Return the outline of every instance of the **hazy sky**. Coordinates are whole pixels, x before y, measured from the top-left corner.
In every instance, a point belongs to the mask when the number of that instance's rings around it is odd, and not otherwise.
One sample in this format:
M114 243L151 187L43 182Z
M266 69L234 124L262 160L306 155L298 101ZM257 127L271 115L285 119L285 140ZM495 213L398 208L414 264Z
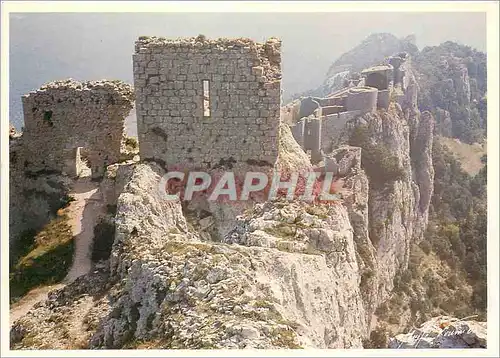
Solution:
M354 47L371 33L388 32L400 37L416 34L418 48L430 45L436 45L449 40L472 46L486 52L486 15L482 13L386 13L128 13L78 13L10 14L10 117L17 127L21 127L22 117L20 96L50 81L71 77L79 80L120 79L132 83L132 56L135 38L142 35L152 35L170 37L187 37L203 34L210 38L219 37L247 37L260 41L272 36L280 37L283 41L282 54L283 79L282 86L286 95L314 88L322 82L330 65L338 56Z

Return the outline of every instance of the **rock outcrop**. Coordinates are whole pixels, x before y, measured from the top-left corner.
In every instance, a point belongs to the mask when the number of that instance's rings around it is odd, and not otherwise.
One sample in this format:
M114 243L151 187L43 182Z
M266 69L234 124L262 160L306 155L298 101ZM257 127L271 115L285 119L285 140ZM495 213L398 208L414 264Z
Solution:
M486 348L487 342L487 323L469 320L459 320L456 318L443 316L434 318L405 334L400 334L390 339L389 344L389 348L398 349L425 349L431 348L452 349L475 348Z
M267 226L276 245L264 245L257 241L240 241L232 235L225 243L201 242L195 233L189 232L179 203L160 201L157 184L163 170L154 165L138 164L118 200L115 237L109 273L105 273L109 298L96 301L100 306L99 313L88 307L82 313L74 300L88 300L93 291L82 297L82 285L95 285L96 278L81 279L65 288L52 293L49 299L14 324L11 335L13 348L67 346L77 338L69 328L77 324L72 320L59 320L60 329L71 332L56 343L46 337L46 332L54 327L54 318L61 312L72 312L75 317L86 317L79 327L87 339L87 347L100 348L139 347L143 344L158 348L288 348L308 347L327 348L361 348L361 342L366 333L366 321L359 289L359 277L354 244L347 211L342 205L316 207L305 204L268 203L257 205L246 221L254 222L255 230L247 232L255 236ZM290 226L297 229L296 238L291 237Z

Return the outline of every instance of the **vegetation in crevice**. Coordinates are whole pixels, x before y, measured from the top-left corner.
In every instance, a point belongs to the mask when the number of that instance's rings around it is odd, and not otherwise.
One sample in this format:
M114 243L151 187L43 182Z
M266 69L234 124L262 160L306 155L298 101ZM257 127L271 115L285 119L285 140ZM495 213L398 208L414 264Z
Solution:
M74 249L74 242L71 228L68 222L68 216L64 213L50 221L42 230L35 235L33 241L25 239L25 252L11 262L10 277L10 296L12 302L32 289L41 285L54 284L60 282L66 275L71 265ZM28 241L32 242L31 246Z
M436 140L433 147L433 159L435 171L434 190L430 211L428 228L422 241L411 248L409 268L394 278L394 290L392 296L376 310L376 314L379 320L387 323L389 328L393 325L393 331L400 329L400 325L412 324L417 325L437 315L449 315L461 318L466 316L477 315L478 320L486 320L487 309L486 262L487 227L486 177L487 169L486 165L473 178L464 172L456 158ZM409 311L409 319L403 320L404 313Z
M370 180L370 185L374 187L383 187L385 184L399 180L404 180L406 176L404 169L399 163L398 158L392 154L388 147L381 143L376 143L372 140L369 127L365 125L355 127L350 136L349 143L352 146L362 147L361 164Z

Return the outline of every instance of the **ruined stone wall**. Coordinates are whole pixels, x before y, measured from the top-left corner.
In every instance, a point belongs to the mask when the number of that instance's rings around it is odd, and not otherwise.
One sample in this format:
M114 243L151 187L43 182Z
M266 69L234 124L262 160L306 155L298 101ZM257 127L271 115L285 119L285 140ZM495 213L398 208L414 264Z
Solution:
M299 112L299 119L310 116L312 114L317 110L320 108L320 104L316 101L310 97L306 97L301 100L301 104Z
M336 143L339 137L344 134L343 131L348 121L358 116L363 112L359 111L351 111L349 112L343 112L341 113L328 115L323 117L321 131L321 149L326 153L330 152L333 148L333 144Z
M296 141L301 147L302 148L304 148L304 142L305 122L305 118L304 118L299 121L293 126L291 126L291 131L293 136Z
M377 106L377 97L378 91L376 88L368 87L354 87L349 90L348 95L346 102L346 107L347 111L359 110L366 113L370 112L375 110Z
M152 37L142 37L137 41L133 60L138 132L141 158L162 162L168 167L182 166L212 168L223 163L260 163L273 166L277 157L277 132L280 120L281 74L280 40L270 39L264 44L256 43L248 39L229 40L225 39L208 40L200 36L196 38L176 40ZM209 117L204 114L204 99L209 101ZM209 93L204 93L203 81L209 81Z
M389 90L380 90L378 91L377 102L377 108L384 109L388 109L390 101L390 97L391 91Z
M306 118L304 132L304 147L305 151L311 150L311 161L314 162L321 160L321 144L322 122L321 117L316 117L312 115Z
M329 106L325 107L321 107L321 116L327 116L331 114L342 113L340 112L345 112L345 107L341 106Z
M299 117L299 113L301 104L301 101L302 100L298 99L281 108L281 122L289 125L293 125L300 119Z
M393 85L393 69L391 65L387 65L385 66L378 66L367 69L361 72L364 77L365 75L365 86L373 87L381 90L385 90Z
M25 158L23 165L25 171L32 174L37 173L57 172L72 175L77 174L77 153L80 146L87 153L93 176L101 176L106 165L119 161L124 119L133 107L133 91L131 86L120 81L101 81L79 82L70 80L52 82L22 97L25 127L23 137Z
M329 97L325 98L313 98L314 101L318 102L321 107L325 107L339 105L339 97Z
M361 164L361 148L351 146L343 145L324 156L323 155L324 171L327 172L332 172L336 175L343 177L347 175L352 168L358 168Z

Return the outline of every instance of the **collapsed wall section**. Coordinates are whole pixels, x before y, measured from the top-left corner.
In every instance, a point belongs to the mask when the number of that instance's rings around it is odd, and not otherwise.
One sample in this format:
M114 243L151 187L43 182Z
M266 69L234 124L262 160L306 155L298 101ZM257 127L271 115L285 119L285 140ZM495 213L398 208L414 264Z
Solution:
M42 86L39 90L33 91L22 97L25 127L23 134L23 149L25 153L24 170L29 173L53 172L77 175L80 148L87 154L93 177L102 176L106 166L119 160L124 120L129 113L133 106L133 90L131 86L120 81L98 81L80 82L69 79L64 81L55 81Z
M277 133L280 117L281 87L281 42L273 38L262 44L246 39L230 40L226 39L208 40L201 35L196 38L174 40L152 37L141 37L136 43L135 53L133 57L139 142L141 158L162 162L169 168L178 166L187 167L212 168L223 163L257 162L273 166L277 157Z

